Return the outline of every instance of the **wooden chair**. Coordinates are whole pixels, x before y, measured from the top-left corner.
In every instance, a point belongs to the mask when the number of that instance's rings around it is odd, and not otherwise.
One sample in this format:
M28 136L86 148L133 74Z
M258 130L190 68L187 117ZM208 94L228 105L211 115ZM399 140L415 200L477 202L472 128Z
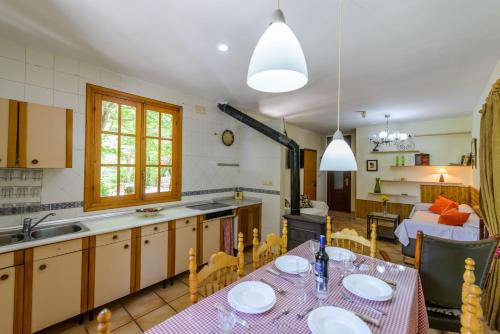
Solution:
M483 312L481 304L481 288L475 284L475 279L474 270L475 264L474 260L470 258L465 258L465 271L463 277L464 281L462 287L462 308L461 306L462 313L460 319L461 328L460 333L463 334L484 334L483 316Z
M97 323L98 321L97 329L97 333L102 334L111 334L111 311L108 309L104 308L104 309L100 311L97 317Z
M348 249L354 252L363 254L368 253L371 257L375 258L377 253L377 236L376 232L377 226L374 222L371 226L370 240L367 239L361 236L353 229L345 228L339 232L331 233L331 222L330 217L327 217L327 244Z
M229 255L224 252L219 252L212 254L207 265L206 265L197 273L196 253L192 247L189 251L189 286L190 300L192 304L198 302L198 289L203 286L205 296L213 293L232 283L238 279L244 276L244 255L243 232L238 233L238 253L236 257Z
M253 229L253 250L252 254L253 270L255 270L265 264L274 260L274 259L287 252L287 235L288 231L287 226L287 220L284 218L282 228L282 236L280 237L274 233L268 234L262 244L259 244L258 233L258 229L256 228Z

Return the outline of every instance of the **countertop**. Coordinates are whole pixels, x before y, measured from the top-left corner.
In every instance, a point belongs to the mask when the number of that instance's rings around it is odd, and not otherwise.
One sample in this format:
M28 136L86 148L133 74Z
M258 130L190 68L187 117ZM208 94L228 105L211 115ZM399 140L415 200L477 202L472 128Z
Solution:
M183 206L167 207L156 216L152 217L145 217L140 213L133 211L120 212L101 215L78 217L71 219L42 223L38 226L52 226L77 222L80 223L89 229L88 231L72 233L64 235L42 239L26 241L0 247L0 254L58 242L102 234L127 229L150 225L152 224L191 217L219 211L234 209L241 207L262 203L261 199L248 197L241 200L235 200L234 198L227 197L223 198L214 198L210 200L229 205L230 206L209 210L199 210L187 208L186 206L210 201L197 202L182 204ZM0 231L8 230L7 228Z

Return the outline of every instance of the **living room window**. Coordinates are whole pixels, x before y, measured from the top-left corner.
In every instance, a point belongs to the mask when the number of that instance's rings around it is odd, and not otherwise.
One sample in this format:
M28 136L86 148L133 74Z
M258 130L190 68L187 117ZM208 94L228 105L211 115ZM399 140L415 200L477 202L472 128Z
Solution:
M181 196L181 131L182 107L130 94L88 84L87 89L84 206L85 211L97 210L178 200Z

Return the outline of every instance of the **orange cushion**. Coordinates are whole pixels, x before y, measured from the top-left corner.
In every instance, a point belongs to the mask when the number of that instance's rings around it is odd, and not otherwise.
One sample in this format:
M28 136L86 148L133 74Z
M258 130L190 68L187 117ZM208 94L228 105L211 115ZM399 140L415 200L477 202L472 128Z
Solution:
M442 196L438 196L434 203L433 203L429 209L432 212L438 214L442 214L442 213L448 206L453 205L453 207L457 208L458 210L458 203L451 200Z
M462 226L468 219L470 215L470 213L459 212L457 208L452 204L446 208L440 216L438 222L438 224L442 224L456 226Z

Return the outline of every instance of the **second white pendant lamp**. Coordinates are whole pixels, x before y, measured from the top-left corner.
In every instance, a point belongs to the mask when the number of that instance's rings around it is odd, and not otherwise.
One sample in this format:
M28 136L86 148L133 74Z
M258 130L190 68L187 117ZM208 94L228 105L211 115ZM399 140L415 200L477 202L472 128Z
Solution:
M339 20L338 43L338 74L337 119L337 129L325 151L321 160L320 167L320 171L357 171L357 162L351 149L344 139L341 131L340 130L340 90L341 58L342 14L342 0L339 0Z
M296 90L304 86L308 81L308 75L306 61L300 44L294 33L285 22L285 18L283 13L279 8L279 1L278 7L273 13L270 24L258 42L252 55L249 66L247 76L247 84L252 88L259 91L274 93L280 93Z

